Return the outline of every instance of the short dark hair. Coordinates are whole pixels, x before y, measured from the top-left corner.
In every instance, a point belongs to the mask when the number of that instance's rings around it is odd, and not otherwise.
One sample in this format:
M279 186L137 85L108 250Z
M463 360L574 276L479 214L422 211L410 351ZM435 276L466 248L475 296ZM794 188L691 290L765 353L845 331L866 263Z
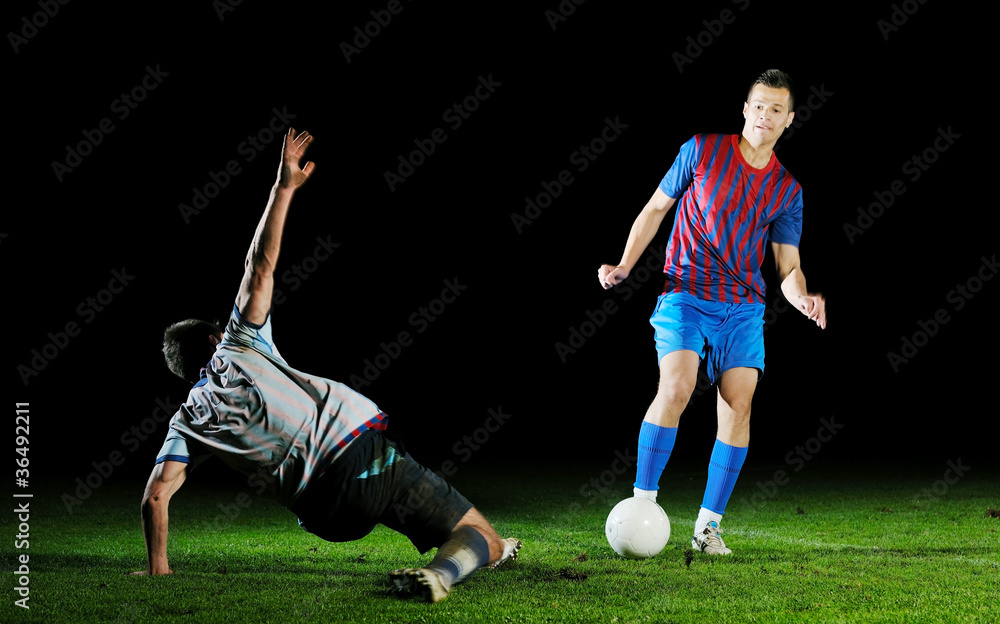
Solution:
M212 357L214 349L209 341L209 336L223 334L222 329L215 323L194 319L188 319L170 325L164 332L163 351L166 363L170 371L182 378L193 383L198 382L200 371Z
M759 84L771 88L782 89L786 89L790 92L789 103L789 110L794 111L794 97L795 95L792 80L788 74L778 69L768 69L759 75L756 79L750 86L747 96L747 102L749 102L750 96L755 86Z

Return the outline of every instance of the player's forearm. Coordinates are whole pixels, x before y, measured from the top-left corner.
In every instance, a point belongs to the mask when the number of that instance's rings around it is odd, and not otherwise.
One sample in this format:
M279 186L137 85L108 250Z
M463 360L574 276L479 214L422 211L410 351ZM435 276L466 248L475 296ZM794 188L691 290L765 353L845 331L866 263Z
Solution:
M168 514L167 501L163 500L155 502L149 499L144 499L142 505L142 520L144 537L147 551L147 569L149 574L165 574L169 573L167 553Z
M790 270L781 282L780 287L783 294L789 302L795 303L798 297L806 296L808 294L805 277L801 269L796 267Z
M624 267L628 272L632 269L655 236L666 213L666 210L658 209L648 204L640 213L632 225L619 266Z
M276 184L272 188L267 206L257 228L246 259L247 269L259 276L273 276L280 251L283 232L294 189L285 187Z

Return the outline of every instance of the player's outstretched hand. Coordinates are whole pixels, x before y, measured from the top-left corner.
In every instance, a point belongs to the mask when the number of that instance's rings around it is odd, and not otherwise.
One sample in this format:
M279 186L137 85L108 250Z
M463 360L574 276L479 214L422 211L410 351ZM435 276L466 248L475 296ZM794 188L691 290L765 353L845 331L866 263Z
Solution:
M304 184L315 168L315 164L309 160L304 166L300 166L300 162L313 138L308 132L304 131L296 135L293 127L289 129L283 140L283 151L279 168L278 183L279 187L295 189Z
M623 267L605 264L600 267L598 271L598 278L601 284L604 289L609 289L623 281L629 276L629 271Z
M811 320L815 322L822 329L826 329L826 322L825 299L821 294L811 294L797 297L796 307Z

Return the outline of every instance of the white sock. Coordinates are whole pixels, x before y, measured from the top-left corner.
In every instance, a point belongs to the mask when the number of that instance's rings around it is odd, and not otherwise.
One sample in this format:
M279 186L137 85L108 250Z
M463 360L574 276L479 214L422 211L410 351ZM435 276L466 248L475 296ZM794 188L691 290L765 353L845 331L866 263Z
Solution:
M695 524L695 532L696 534L710 522L713 521L720 524L723 516L704 507L701 507Z
M647 499L651 500L655 502L657 495L657 490L645 490L635 487L634 486L633 491L634 497Z

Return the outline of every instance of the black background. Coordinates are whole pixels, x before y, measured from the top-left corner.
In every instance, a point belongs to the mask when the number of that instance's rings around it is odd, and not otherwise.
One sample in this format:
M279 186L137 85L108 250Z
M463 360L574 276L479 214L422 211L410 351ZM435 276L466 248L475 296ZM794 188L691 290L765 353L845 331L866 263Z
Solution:
M561 3L566 19L552 23L559 1L521 5L403 2L402 10L347 61L344 49L389 3L242 3L222 13L216 4L70 3L43 21L37 1L10 4L5 29L23 35L24 18L45 24L7 50L6 199L0 223L0 258L6 267L4 400L31 404L31 468L73 482L117 450L125 461L114 477L146 474L167 430L156 402L180 403L188 386L167 371L159 351L165 326L184 317L226 318L241 276L243 258L274 178L281 141L270 142L250 163L240 144L269 125L276 108L294 115L292 126L314 133L315 175L296 197L287 227L279 272L312 257L318 236L340 246L302 282L278 279L286 299L273 310L275 341L288 361L299 368L346 382L406 330L413 340L362 392L376 400L425 461L519 459L554 463L631 448L658 378L649 319L661 280L650 276L631 297L599 288L596 268L619 260L631 223L687 138L697 132L740 132L746 89L761 70L778 66L793 75L800 122L778 142L778 156L804 187L805 220L801 251L809 286L828 297L829 329L821 331L796 312L783 310L769 254L763 267L770 286L766 374L755 396L751 462L777 463L831 421L841 426L821 456L924 460L992 458L998 425L988 390L995 372L997 280L989 281L958 311L949 293L982 270L997 251L995 208L984 166L989 119L975 111L987 100L985 15L944 2L816 4L803 13L786 2ZM714 393L705 390L685 414L677 456L706 459L714 432ZM437 127L448 137L392 191L384 178ZM574 180L519 233L512 218L565 169ZM185 219L180 209L233 159L241 168L204 210ZM106 117L115 125L70 173L52 168ZM620 135L582 172L570 156L602 133L608 119L622 123ZM611 299L616 308L575 352L560 354L555 347ZM888 358L942 309L949 317L909 360L894 367ZM440 295L448 279L466 287L422 333L411 318ZM457 129L442 114L474 93L481 78L499 85ZM948 130L959 137L914 181L903 166ZM159 68L162 81L122 120L113 102L141 83L149 68ZM117 269L133 278L98 314L83 316L79 307L106 287ZM845 229L898 179L907 190L850 237ZM81 330L25 381L25 366L71 321ZM156 428L147 436L129 431L144 421ZM497 430L488 410L510 416ZM479 431L476 452L463 438ZM651 247L662 248L666 226Z

